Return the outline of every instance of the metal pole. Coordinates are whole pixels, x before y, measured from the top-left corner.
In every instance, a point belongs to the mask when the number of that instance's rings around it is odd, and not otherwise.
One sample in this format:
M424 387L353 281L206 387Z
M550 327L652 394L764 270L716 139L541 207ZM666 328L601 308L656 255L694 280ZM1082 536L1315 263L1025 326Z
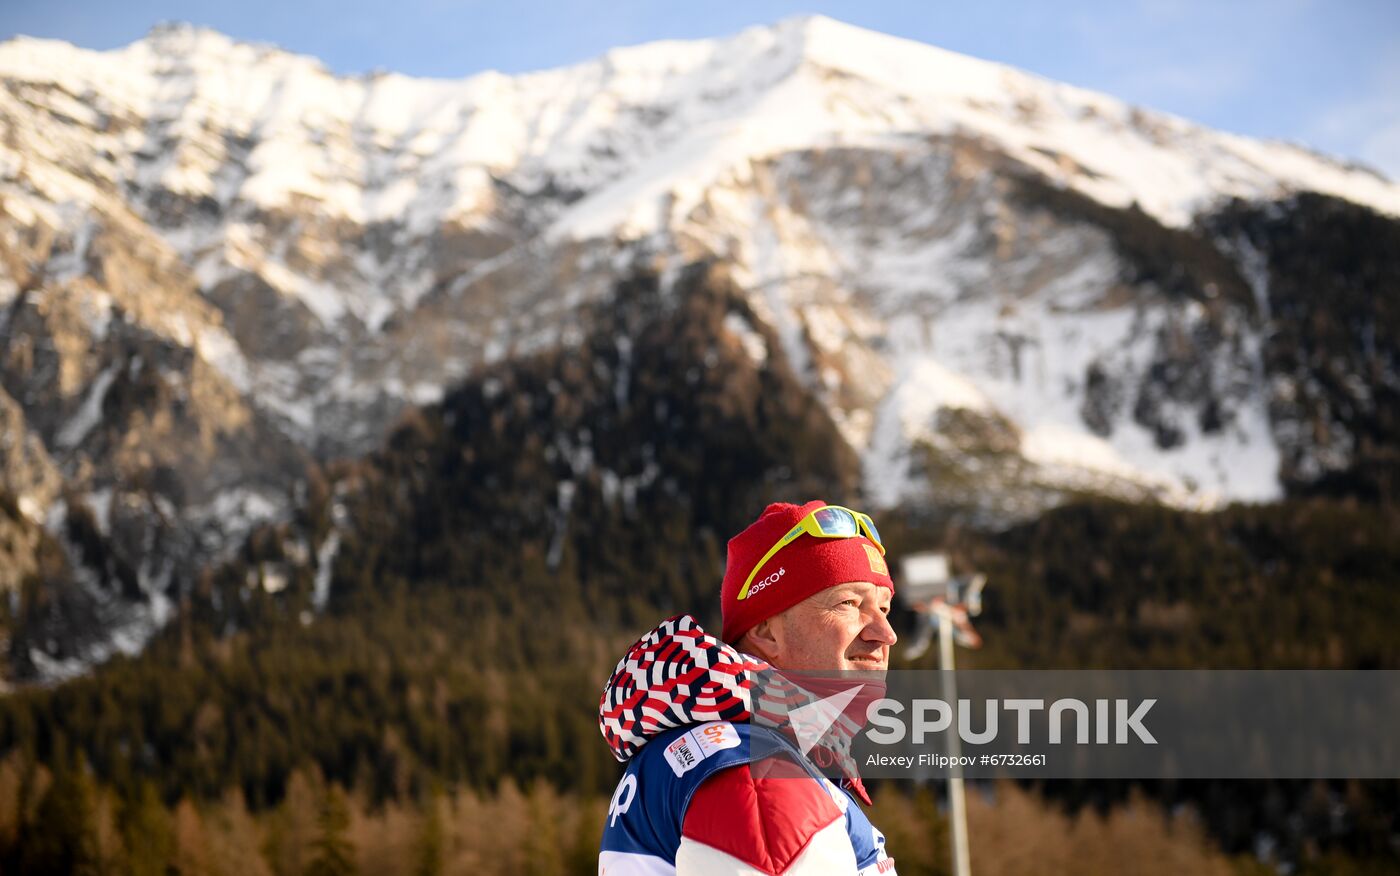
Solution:
M970 876L970 871L963 774L959 761L961 749L957 721L948 734L948 752L952 761L948 787L953 845L952 858L954 876ZM939 621L940 661L944 698L956 715L958 705L955 675L953 629L951 614L945 605L938 610Z

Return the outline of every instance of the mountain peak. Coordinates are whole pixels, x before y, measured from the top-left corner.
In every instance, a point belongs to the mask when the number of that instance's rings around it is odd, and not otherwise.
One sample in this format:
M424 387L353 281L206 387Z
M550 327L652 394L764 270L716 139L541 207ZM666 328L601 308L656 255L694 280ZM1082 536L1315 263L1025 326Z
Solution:
M287 181L356 219L398 213L397 201L376 199L367 211L352 179L332 193L319 180L336 177L344 159L323 170L321 144L337 130L358 129L378 143L413 143L440 156L442 169L491 167L495 173L515 173L526 190L553 183L579 195L601 195L610 208L569 223L569 233L608 233L619 216L656 215L653 202L677 188L699 193L718 174L779 151L906 138L955 135L973 139L1113 208L1134 204L1171 226L1187 226L1200 210L1230 198L1269 198L1314 189L1400 215L1400 186L1292 146L1234 136L1019 70L816 15L803 15L716 39L658 42L616 49L595 60L569 67L512 76L488 73L451 82L397 75L338 77L313 58L182 22L164 22L124 49L100 53L53 41L12 41L0 47L0 77L61 84L69 94L107 94L140 114L189 117L189 123L230 129L240 137L257 126L300 141L289 148L306 172L256 175L258 199L276 204L294 196Z
M774 24L759 27L788 37L801 40L806 43L823 40L827 41L844 39L886 41L908 43L912 41L858 25L842 21L817 13L805 13L781 19ZM914 42L918 46L929 48L926 44Z
M224 36L221 32L191 22L179 20L163 20L153 25L143 39L153 40L184 37L202 32L218 34Z
M0 347L40 351L5 360L6 391L26 406L10 430L30 437L19 501L37 519L68 493L85 497L93 532L116 535L129 595L158 593L209 544L233 545L253 522L280 514L304 452L333 458L370 450L403 405L435 402L462 377L514 361L582 361L577 380L521 382L511 393L539 417L581 417L548 446L562 514L577 491L597 489L628 504L658 478L651 451L608 459L602 423L573 404L582 375L596 375L600 408L633 434L690 434L630 376L661 371L668 346L704 350L682 394L743 399L705 422L750 423L747 405L778 378L803 400L752 409L761 421L803 436L790 449L845 460L832 474L860 480L874 508L927 501L993 520L1023 514L1082 491L1189 502L1276 497L1283 469L1306 481L1354 465L1385 394L1342 395L1384 367L1386 330L1366 309L1395 270L1396 222L1341 202L1292 194L1322 191L1400 215L1400 187L1283 145L1240 138L999 65L817 16L800 16L719 39L642 44L562 69L450 81L331 74L314 59L185 23L165 23L123 49L102 52L24 38L0 45L0 165L17 171L0 180L0 263L22 266L42 282L0 282ZM622 314L668 307L690 294L707 329L681 321L662 345ZM1349 300L1355 344L1310 348L1309 310ZM687 292L677 268L712 262L725 282ZM338 540L299 545L328 576ZM249 588L282 589L286 575L270 566ZM1362 261L1334 241L1370 246ZM1340 436L1313 450L1308 435Z
M163 50L184 53L200 52L211 53L226 53L239 49L249 49L261 55L276 54L294 57L308 57L289 51L274 43L258 40L241 39L207 26L179 20L168 20L156 23L143 37L128 46L143 44Z

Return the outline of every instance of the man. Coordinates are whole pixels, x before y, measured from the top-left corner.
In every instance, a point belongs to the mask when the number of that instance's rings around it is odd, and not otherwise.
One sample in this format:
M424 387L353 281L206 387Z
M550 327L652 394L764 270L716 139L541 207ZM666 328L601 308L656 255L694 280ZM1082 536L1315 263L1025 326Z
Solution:
M856 800L870 801L856 776L839 786L822 776L799 748L777 732L749 721L756 711L751 695L755 674L766 670L885 670L896 637L887 619L894 590L877 528L867 515L815 500L804 505L774 504L730 542L721 593L722 640L709 636L689 615L669 619L633 645L611 676L600 703L600 728L618 760L629 764L609 805L598 871L609 876L807 874L894 874L893 861L884 851L884 836L870 824Z

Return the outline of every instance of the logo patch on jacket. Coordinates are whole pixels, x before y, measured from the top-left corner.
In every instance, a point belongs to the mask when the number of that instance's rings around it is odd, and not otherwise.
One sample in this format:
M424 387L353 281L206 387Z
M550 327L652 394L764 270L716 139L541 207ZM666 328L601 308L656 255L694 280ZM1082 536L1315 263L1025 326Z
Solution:
M726 721L702 724L667 744L665 751L665 759L678 778L699 764L702 760L719 751L740 746L740 738L733 725Z

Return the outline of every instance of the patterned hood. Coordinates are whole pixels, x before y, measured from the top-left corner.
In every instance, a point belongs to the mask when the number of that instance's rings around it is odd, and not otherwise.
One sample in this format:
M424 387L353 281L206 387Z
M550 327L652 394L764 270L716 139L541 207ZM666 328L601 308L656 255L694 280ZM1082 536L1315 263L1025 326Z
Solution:
M751 723L778 730L796 742L804 755L813 756L817 747L826 750L821 759L837 770L863 801L869 803L849 748L862 727L867 704L885 693L883 674L830 673L822 674L781 672L764 661L742 653L704 631L691 615L680 615L664 621L629 648L605 686L599 705L599 727L616 760L627 763L652 738L672 729L717 720ZM812 715L811 705L844 691L846 704L838 716L820 722L819 738L803 732L804 713Z
M679 615L663 622L632 645L616 667L605 687L599 705L599 727L616 760L624 763L634 756L650 739L670 729L717 720L746 721L752 716L751 693L755 674L769 667L767 663L742 654L721 640L706 633L691 615Z

